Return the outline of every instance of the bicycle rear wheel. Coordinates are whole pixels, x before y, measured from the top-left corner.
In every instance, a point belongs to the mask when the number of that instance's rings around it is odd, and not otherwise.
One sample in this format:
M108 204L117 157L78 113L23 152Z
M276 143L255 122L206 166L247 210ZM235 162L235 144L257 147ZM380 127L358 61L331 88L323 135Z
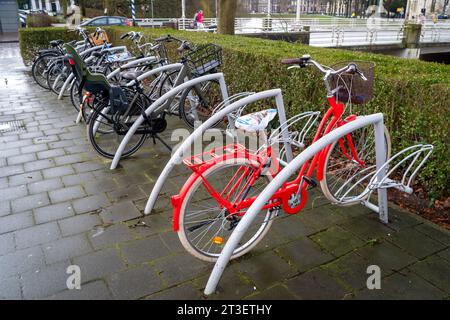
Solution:
M212 262L217 260L225 244L231 235L235 227L241 219L243 215L230 215L227 210L220 206L215 198L208 192L203 184L203 180L200 176L194 182L183 200L180 211L178 236L185 249L194 256L202 260ZM238 197L242 200L258 195L267 185L271 179L270 175L258 178L245 196L239 194L251 175L251 162L243 157L217 163L201 175L218 193L232 202ZM232 259L242 256L256 246L267 233L273 222L273 217L277 214L277 210L269 210L265 209L257 216L247 231L233 254ZM237 186L234 191L230 191L233 185Z
M180 99L179 109L180 115L183 120L189 127L194 128L195 122L197 121L204 122L210 118L214 110L223 100L220 85L217 80L212 80L210 81L206 81L199 84L200 92L194 87L189 88L184 91ZM212 126L216 126L223 120L220 120Z
M113 113L107 103L97 102L88 120L87 133L88 138L95 151L104 157L111 159L114 157L115 153L126 134L138 116L134 115L130 116L124 116L117 113ZM144 143L146 138L146 134L135 134L130 140L122 154L122 158L128 157L135 153Z
M366 199L368 195L364 194L368 180L363 178L376 169L375 138L374 129L374 125L369 125L356 130L350 133L352 143L358 157L361 162L359 162L351 155L349 143L346 137L334 142L328 152L324 165L324 177L320 182L321 188L325 196L333 203L345 206L357 204ZM391 144L389 132L385 126L384 131L386 150L386 160L389 159L391 152Z

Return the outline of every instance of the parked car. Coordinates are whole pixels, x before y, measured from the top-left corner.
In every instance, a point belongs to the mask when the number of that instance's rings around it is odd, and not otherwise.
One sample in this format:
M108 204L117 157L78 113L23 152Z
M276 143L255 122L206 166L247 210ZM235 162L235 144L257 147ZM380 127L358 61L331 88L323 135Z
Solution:
M448 19L448 15L446 14L440 14L440 16L439 14L437 18L440 20L443 19Z
M132 20L129 19L125 17L115 16L98 16L100 17L95 17L91 19L80 24L80 26L84 27L91 26L132 26Z

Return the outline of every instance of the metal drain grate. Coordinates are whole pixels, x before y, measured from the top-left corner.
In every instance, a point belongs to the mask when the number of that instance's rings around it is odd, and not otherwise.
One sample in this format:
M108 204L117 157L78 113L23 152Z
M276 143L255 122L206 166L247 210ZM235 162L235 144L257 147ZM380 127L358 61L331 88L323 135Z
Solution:
M25 125L23 121L11 121L9 122L0 122L0 133L6 132L10 132L21 131L25 130Z

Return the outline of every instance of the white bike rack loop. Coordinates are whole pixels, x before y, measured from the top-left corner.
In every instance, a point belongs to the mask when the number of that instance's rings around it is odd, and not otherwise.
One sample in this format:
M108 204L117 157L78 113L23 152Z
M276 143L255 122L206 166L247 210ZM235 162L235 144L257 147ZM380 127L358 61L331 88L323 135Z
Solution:
M257 215L271 197L302 165L327 146L353 131L368 125L375 125L376 162L378 181L381 181L385 174L386 169L384 165L385 161L386 149L384 137L384 132L383 117L382 113L375 114L361 117L342 126L330 132L308 147L294 159L281 171L277 175L266 187L260 194L247 211L226 243L216 263L207 283L204 294L209 295L215 292L218 283L235 249ZM386 189L378 189L378 210L380 219L387 224L388 213L387 198Z
M141 58L125 64L116 69L107 75L107 79L110 79L115 76L119 73L125 69L133 68L134 67L138 67L142 64L156 62L157 60L158 59L154 56L150 56L150 57Z
M193 143L197 139L209 128L232 112L248 104L256 102L256 101L271 98L275 98L280 123L285 123L286 119L284 105L281 90L279 89L274 89L253 94L237 101L225 107L210 117L210 118L197 128L192 133L179 147L173 154L171 158L166 165L157 180L153 188L146 205L144 213L149 214L152 210L159 194L163 186L174 166L180 163L186 151L188 151ZM289 144L286 144L288 161L292 160L292 152ZM288 134L287 130L283 130L285 141L288 141Z

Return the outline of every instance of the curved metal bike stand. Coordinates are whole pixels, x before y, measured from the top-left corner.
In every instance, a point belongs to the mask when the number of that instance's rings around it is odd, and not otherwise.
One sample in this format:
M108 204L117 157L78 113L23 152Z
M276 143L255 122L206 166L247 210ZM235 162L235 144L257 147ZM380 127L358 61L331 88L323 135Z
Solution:
M228 94L226 84L224 78L223 73L216 73L203 76L189 80L180 85L173 88L159 98L153 103L144 111L147 116L153 112L171 97L175 96L182 91L202 82L214 80L218 80L220 85L222 96L224 99L228 99ZM113 170L116 168L121 158L123 152L127 144L139 127L144 121L144 117L141 115L134 123L125 136L121 142L116 152L111 165L110 169ZM132 81L128 84L131 85Z
M144 213L148 215L151 211L163 186L174 166L181 162L184 153L189 149L193 142L203 134L210 127L233 111L238 109L248 104L261 100L269 98L275 98L280 123L285 123L286 119L284 105L281 90L279 89L274 89L253 94L235 102L223 108L206 121L193 132L178 148L166 165L157 180L153 188L146 205ZM287 156L288 161L292 160L292 153L290 144L286 144ZM288 131L283 129L285 141L288 141Z
M183 64L179 63L172 63L174 64L170 64L159 67L148 71L144 73L137 78L138 81L141 81L150 76L161 72L170 71L180 70L182 68ZM129 82L126 86L131 86L135 84L135 80L133 80Z
M158 59L154 56L150 56L150 57L141 58L136 60L134 60L123 65L118 68L117 68L107 75L107 79L110 79L125 69L132 68L136 66L138 66L142 63L147 63L156 62L157 60Z
M218 283L235 249L254 219L269 199L292 175L297 170L307 161L324 148L345 135L355 130L371 124L375 125L376 163L380 180L384 173L382 169L385 161L385 151L383 117L383 113L379 113L361 117L342 126L330 132L308 147L294 159L281 171L277 175L266 187L260 194L247 211L226 243L216 263L207 283L204 294L209 295L215 292ZM380 209L380 219L387 223L387 200L385 188L378 190L378 205Z

